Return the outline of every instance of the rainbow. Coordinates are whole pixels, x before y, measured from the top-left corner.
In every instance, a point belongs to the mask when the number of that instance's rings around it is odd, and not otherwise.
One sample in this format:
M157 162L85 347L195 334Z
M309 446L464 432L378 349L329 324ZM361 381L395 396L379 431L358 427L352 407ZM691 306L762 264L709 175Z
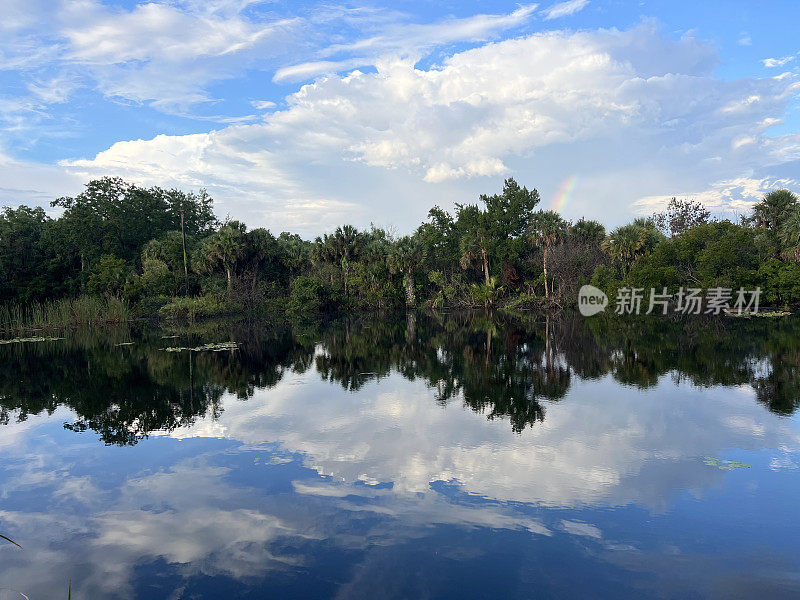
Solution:
M551 204L550 209L562 214L567 205L576 186L578 178L577 175L573 174L564 179L559 186L558 191Z

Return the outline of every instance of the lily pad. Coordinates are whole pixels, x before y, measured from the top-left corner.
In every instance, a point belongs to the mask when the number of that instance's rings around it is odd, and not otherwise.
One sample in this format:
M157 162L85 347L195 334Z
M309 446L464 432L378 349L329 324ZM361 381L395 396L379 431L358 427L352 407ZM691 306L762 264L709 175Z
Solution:
M721 470L733 470L737 468L751 468L751 465L738 461L729 460L706 456L704 459L704 464L716 467Z
M238 343L230 341L232 342L227 342L208 344L196 347L170 347L162 349L168 352L180 352L184 351L199 352L207 351L216 352L238 350Z
M31 337L27 338L17 338L6 340L0 340L0 345L5 345L17 343L26 343L47 342L64 340L66 338L48 337Z

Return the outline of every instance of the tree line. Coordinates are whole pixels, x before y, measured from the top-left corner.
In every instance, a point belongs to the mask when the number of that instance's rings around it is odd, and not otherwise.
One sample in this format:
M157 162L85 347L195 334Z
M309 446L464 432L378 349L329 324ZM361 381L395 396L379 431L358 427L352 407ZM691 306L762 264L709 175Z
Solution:
M286 231L276 236L265 228L248 229L244 222L217 219L208 193L140 187L113 177L90 181L80 195L56 199L52 204L64 211L53 219L40 207L4 208L0 214L0 304L28 305L89 294L123 299L139 314L199 315L277 307L296 315L358 308L502 306L511 309L572 305L581 285L589 282L607 291L630 285L647 289L691 285L698 287L762 288L765 301L786 307L800 303L800 207L796 194L783 189L770 192L737 222L714 218L700 203L673 198L665 211L607 231L601 223L591 220L568 221L556 212L539 208L540 194L508 178L499 194L481 195L476 203L457 204L452 214L436 205L412 235L397 236L382 228L359 229L346 224L311 241Z

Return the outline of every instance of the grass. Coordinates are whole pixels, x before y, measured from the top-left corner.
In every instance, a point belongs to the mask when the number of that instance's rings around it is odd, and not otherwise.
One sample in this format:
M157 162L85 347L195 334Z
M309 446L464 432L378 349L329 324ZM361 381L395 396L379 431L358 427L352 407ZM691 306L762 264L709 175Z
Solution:
M199 318L226 315L236 313L238 307L232 304L211 295L206 296L177 298L161 307L158 312L159 316L172 321L193 322Z
M25 305L0 305L0 330L8 332L17 331L34 331L50 329L64 329L88 325L99 325L127 323L133 316L129 304L124 300L99 296L81 296L73 299L63 299Z

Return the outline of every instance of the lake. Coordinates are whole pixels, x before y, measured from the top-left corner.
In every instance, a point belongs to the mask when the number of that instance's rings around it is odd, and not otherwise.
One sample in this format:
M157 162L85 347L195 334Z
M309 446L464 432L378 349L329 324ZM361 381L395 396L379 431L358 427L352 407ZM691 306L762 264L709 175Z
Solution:
M525 320L476 314L438 316L419 314L284 325L274 322L204 324L175 332L148 325L119 329L69 332L65 339L0 345L0 531L23 547L0 541L0 598L66 598L70 579L73 599L315 598L762 598L800 596L800 319L690 319L681 323L652 318L584 319L575 315ZM179 350L233 341L238 349Z

